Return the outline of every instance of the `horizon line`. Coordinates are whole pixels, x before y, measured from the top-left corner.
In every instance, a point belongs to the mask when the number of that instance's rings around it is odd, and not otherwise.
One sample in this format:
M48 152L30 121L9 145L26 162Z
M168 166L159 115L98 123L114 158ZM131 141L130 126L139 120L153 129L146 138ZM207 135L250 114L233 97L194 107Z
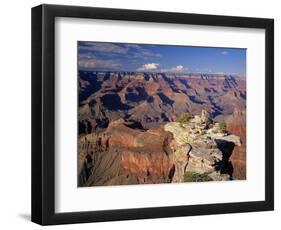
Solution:
M142 73L159 74L169 74L186 75L193 75L191 74L198 75L214 75L231 76L246 77L246 74L228 73L219 73L221 72L216 73L198 72L166 72L148 71L133 71L115 70L100 70L82 69L78 69L78 71L98 72L102 72L117 73Z

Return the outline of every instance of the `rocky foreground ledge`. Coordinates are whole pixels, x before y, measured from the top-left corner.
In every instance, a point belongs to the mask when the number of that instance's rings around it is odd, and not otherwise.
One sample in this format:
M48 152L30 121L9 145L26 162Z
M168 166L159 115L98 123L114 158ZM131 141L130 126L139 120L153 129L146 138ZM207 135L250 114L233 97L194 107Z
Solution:
M232 134L228 133L222 125L213 121L207 111L203 110L201 116L188 117L188 119L177 122L169 122L164 125L154 129L145 130L135 123L129 122L122 119L116 120L110 123L108 127L102 131L85 135L79 137L79 157L78 170L79 186L121 185L138 184L148 184L171 183L197 181L212 181L229 180L233 179L233 168L230 158L233 152L234 147L241 144L240 138Z
M174 138L170 145L173 151L174 173L172 180L172 182L181 182L186 181L185 175L189 173L197 173L197 175L204 175L210 180L219 181L232 179L233 166L229 160L235 145L241 146L241 142L239 137L231 134L221 128L219 123L214 122L207 111L203 110L201 116L195 116L187 122L169 122L164 126L164 130L172 133Z

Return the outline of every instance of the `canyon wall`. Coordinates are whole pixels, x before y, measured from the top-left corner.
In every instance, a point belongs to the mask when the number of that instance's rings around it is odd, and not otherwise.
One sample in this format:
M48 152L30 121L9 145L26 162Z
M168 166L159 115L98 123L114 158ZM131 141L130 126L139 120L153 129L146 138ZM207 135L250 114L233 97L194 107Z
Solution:
M164 183L183 182L188 173L195 173L206 176L207 180L223 180L246 179L246 83L245 78L235 76L217 75L202 75L196 74L180 75L157 73L99 72L79 71L79 81L78 162L78 186L85 186ZM185 113L192 115L192 119L183 123L176 120ZM226 123L227 131L219 129L222 122Z

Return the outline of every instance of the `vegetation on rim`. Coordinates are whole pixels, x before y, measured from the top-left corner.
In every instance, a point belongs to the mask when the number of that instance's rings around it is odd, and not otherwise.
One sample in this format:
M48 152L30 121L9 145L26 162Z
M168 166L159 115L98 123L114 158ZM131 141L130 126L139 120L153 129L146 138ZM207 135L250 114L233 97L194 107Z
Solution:
M201 173L193 172L185 172L184 177L184 182L200 182L211 181L213 180L209 177L207 173L199 174Z
M221 121L223 122L220 122L219 127L220 131L223 133L225 133L227 130L227 126L225 121Z
M176 122L182 123L180 124L187 123L191 119L194 117L190 114L188 113L184 113L182 114L178 117L176 118Z

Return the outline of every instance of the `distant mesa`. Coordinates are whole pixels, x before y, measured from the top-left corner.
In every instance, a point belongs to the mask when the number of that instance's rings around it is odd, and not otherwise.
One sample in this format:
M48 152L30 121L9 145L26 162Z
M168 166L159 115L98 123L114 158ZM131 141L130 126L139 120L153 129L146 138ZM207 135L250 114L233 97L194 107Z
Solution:
M156 127L167 121L173 121L176 116L188 111L196 114L200 113L203 109L209 112L215 117L219 115L229 115L233 113L235 109L245 110L246 106L246 80L242 77L229 75L199 74L172 74L156 73L112 72L95 72L79 71L79 102L80 106L79 119L83 120L87 119L92 125L94 129L99 128L98 120L108 119L110 121L115 120L117 117L125 119L132 118L141 123L143 127L148 128ZM163 114L165 114L165 122L163 119Z

